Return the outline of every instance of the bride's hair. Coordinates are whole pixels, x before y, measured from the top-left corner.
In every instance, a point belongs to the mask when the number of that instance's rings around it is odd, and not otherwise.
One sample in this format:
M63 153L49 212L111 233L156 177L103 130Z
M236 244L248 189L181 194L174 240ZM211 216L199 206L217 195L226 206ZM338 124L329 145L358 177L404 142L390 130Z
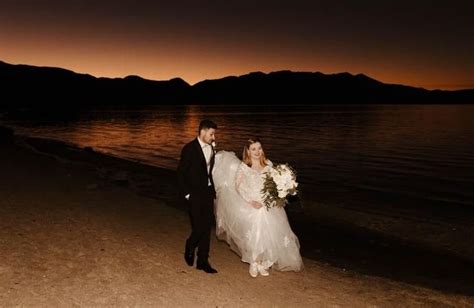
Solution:
M250 167L251 167L252 163L250 155L250 146L253 144L258 143L262 144L259 138L251 138L247 140L247 142L244 147L243 154L243 162ZM262 154L260 158L260 163L263 167L268 165L266 156L262 146Z

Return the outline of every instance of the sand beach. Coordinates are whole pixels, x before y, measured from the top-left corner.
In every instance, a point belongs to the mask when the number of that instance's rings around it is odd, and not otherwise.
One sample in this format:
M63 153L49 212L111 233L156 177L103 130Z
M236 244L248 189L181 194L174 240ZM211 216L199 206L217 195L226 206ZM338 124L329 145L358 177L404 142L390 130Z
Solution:
M335 242L346 233L360 227L361 240L371 240L371 235L363 235L370 229L361 214L326 209L321 204L321 232L335 231L331 241L331 234L321 235L321 257L304 258L305 268L301 273L272 271L269 277L250 278L247 266L224 243L212 238L210 262L220 272L214 276L187 266L182 257L184 242L190 229L187 213L176 201L174 171L145 166L96 153L90 148L80 149L61 143L44 139L13 136L3 133L0 144L0 306L172 306L233 307L237 306L268 307L375 307L474 307L474 298L467 274L472 270L472 247L460 238L460 243L444 250L428 245L418 251L425 253L432 252L433 260L447 260L445 265L454 264L451 270L464 272L459 276L459 286L452 281L445 286L436 282L424 284L418 280L396 279L365 273L357 267L338 266L337 254L323 251L341 247ZM397 245L408 233L392 240L388 233L396 226L395 219L385 222L372 217L370 221L381 224L379 235L389 246ZM352 247L355 256L369 247ZM414 238L425 232L433 235L433 231L421 226L421 230ZM334 224L330 223L335 216L340 217ZM411 256L406 260L416 260Z

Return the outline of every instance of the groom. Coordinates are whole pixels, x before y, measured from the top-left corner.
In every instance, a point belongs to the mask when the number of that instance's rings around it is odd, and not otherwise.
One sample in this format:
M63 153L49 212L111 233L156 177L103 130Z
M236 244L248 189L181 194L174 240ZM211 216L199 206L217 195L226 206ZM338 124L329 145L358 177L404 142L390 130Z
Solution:
M212 274L218 272L208 263L211 227L214 220L214 200L216 195L212 175L212 170L214 163L214 149L212 144L215 140L215 134L217 127L215 123L209 120L202 120L199 126L198 137L183 147L180 160L177 171L179 187L181 196L188 206L191 221L192 231L186 242L184 256L186 263L190 266L194 266L195 251L197 247L198 251L197 254L198 258L196 268Z

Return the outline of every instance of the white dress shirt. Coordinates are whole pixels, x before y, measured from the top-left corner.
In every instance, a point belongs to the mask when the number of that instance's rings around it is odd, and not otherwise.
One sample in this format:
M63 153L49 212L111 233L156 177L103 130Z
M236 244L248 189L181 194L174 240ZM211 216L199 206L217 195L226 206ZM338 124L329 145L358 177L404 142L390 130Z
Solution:
M201 141L199 137L198 136L198 141L201 146L201 148L205 157L205 161L206 160L208 175L210 171L210 165L212 154L212 149L211 145L208 144ZM209 181L209 186L210 184L210 179Z

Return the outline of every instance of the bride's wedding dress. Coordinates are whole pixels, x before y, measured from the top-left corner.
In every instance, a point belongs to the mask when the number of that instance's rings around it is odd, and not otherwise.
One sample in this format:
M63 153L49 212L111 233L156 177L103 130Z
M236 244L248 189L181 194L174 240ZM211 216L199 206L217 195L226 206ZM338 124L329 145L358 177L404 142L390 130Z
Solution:
M220 151L216 156L215 165L213 171L213 177L217 195L215 203L216 213L216 232L219 239L226 241L235 252L241 256L241 260L250 264L255 264L263 268L262 276L269 267L282 271L301 271L303 265L299 250L300 246L298 239L291 229L284 209L279 207L273 207L269 209L265 206L257 210L250 205L248 201L258 201L264 205L261 194L264 173L271 167L271 163L260 172L254 170L239 160L233 152Z

